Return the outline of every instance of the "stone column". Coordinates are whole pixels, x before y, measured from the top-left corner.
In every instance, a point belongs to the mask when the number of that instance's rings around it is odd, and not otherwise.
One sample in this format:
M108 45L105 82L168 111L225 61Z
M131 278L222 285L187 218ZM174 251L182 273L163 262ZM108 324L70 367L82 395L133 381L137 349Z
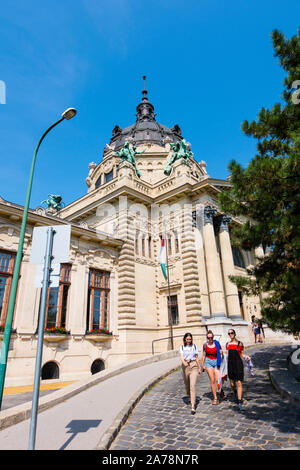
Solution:
M219 239L221 255L224 283L227 307L228 316L230 317L241 318L240 307L238 294L238 290L236 285L230 281L229 276L234 274L235 270L230 239L228 227L231 221L230 217L226 215L222 215L219 219L220 223L219 228Z
M204 225L203 230L204 246L207 275L209 296L210 301L211 315L217 317L226 316L226 308L225 304L220 260L217 250L215 237L213 223L213 218L216 214L217 210L207 205L204 209Z

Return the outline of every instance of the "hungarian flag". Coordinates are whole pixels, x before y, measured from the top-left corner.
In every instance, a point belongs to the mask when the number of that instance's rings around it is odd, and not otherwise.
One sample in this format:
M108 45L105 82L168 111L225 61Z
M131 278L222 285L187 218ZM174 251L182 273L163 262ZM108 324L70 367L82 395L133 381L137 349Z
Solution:
M159 257L160 262L162 271L165 279L167 279L166 262L166 247L164 235L161 240L160 256Z

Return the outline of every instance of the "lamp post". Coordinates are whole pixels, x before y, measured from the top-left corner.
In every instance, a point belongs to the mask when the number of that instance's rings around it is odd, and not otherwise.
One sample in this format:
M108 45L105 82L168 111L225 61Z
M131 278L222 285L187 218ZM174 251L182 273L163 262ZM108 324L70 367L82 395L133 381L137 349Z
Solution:
M69 120L76 115L77 111L73 108L69 108L63 112L61 118L47 129L40 139L34 152L31 167L23 215L18 247L14 268L9 300L5 327L2 346L0 362L0 408L1 410L7 361L10 339L13 320L19 275L23 252L23 247L30 199L32 187L35 164L38 151L41 144L47 134L56 126L64 120Z

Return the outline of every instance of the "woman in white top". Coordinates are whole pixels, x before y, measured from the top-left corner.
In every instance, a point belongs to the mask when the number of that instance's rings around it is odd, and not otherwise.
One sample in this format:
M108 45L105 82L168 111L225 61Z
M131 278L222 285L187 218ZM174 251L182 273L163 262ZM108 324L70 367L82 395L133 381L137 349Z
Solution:
M182 370L185 387L191 403L191 414L195 414L196 398L196 386L198 375L202 374L201 373L201 368L198 353L197 347L193 343L192 333L186 333L183 338L183 344L180 349L180 354L182 365Z

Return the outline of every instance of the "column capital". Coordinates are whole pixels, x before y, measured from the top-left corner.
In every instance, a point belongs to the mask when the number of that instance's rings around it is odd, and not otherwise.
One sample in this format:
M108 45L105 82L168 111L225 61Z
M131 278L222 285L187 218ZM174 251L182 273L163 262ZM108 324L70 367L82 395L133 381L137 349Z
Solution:
M220 216L220 226L219 230L220 232L225 230L226 231L230 230L229 229L229 225L231 222L232 218L229 216L225 214L224 214Z
M208 224L213 224L213 217L216 215L217 211L218 210L210 206L205 206L204 211L204 225Z
M227 231L227 232L229 231L229 227L228 227L231 222L232 218L229 216L225 214L222 214L218 216L215 221L215 227L217 232Z

